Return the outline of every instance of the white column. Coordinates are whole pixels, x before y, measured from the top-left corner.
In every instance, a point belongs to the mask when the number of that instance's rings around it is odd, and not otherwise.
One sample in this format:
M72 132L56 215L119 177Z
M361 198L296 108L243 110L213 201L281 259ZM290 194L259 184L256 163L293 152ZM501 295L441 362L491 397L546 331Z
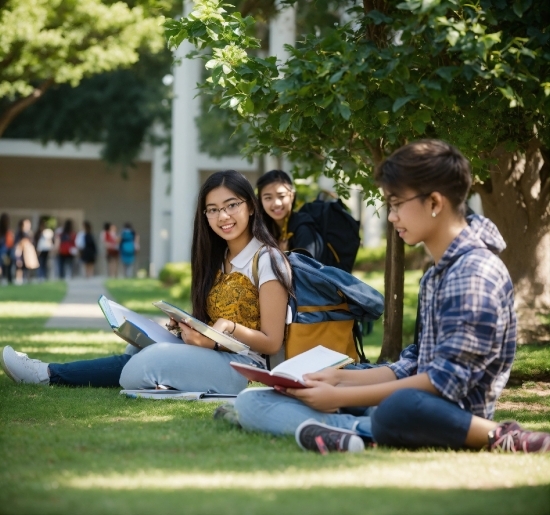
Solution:
M269 56L276 56L279 62L286 62L289 57L289 53L284 49L284 45L289 45L294 46L296 42L296 8L295 5L284 9L276 16L270 20L269 29ZM289 170L284 167L288 165L285 161L284 156L279 157L267 154L264 158L264 165L265 171L277 169Z
M382 243L382 235L385 233L383 229L384 225L385 210L381 202L376 202L376 206L368 205L364 202L365 208L362 221L363 231L363 246L373 248L379 247Z
M199 186L199 155L198 146L199 136L195 121L199 113L199 98L194 98L197 93L196 85L200 80L200 60L191 60L184 57L195 48L188 42L182 42L176 53L176 58L181 59L181 64L174 68L174 95L172 115L172 162L171 185L172 208L171 225L171 252L170 257L171 261L190 261L193 223Z
M149 273L150 277L157 277L164 264L170 260L171 207L170 184L171 175L165 170L166 152L165 146L154 146L153 151L152 165L151 198L151 234L150 238L151 252L151 259ZM157 135L160 135L160 128L156 128Z
M288 53L284 48L284 44L294 46L296 41L296 10L295 5L281 10L278 15L272 18L270 22L269 39L269 52L271 56L277 56L278 60L283 61L287 61L289 57Z

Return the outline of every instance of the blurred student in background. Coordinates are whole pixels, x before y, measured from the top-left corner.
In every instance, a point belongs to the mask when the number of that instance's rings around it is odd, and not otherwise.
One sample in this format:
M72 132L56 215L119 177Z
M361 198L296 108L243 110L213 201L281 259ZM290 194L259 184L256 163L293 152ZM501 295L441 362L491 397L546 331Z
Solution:
M50 252L54 245L54 233L52 229L47 226L47 218L43 216L40 220L38 229L35 235L35 246L38 257L39 266L38 273L38 278L41 280L47 280L49 276L48 261Z
M5 277L8 284L12 284L13 280L12 273L12 263L14 240L14 235L10 228L10 219L8 213L2 213L0 216L0 263L1 267L0 278L0 284Z
M139 236L135 231L130 223L126 222L120 236L119 250L120 252L120 258L123 268L123 273L124 277L133 277L136 254L139 250Z

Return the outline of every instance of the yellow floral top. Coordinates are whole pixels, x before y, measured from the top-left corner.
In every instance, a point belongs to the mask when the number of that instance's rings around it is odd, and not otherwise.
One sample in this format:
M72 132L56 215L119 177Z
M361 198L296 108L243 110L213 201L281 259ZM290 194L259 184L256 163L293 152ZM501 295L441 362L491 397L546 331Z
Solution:
M220 269L217 274L215 282L207 298L207 313L211 322L212 323L220 318L227 319L254 330L260 330L259 292L247 276L239 272L233 272L225 275Z

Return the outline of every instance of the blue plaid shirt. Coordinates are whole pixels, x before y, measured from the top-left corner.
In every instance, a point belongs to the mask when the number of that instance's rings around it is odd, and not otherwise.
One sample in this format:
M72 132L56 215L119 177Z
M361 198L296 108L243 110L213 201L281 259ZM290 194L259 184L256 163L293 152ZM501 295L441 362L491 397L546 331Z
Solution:
M474 215L468 218L469 225L458 235L445 252L437 266L432 267L422 278L420 288L420 325L419 345L411 345L404 349L398 362L389 365L399 379L418 373L427 373L433 385L443 397L476 415L489 419L493 418L496 402L509 377L516 347L516 320L514 308L513 286L508 271L503 263L495 254L505 248L505 244L495 225L484 217Z

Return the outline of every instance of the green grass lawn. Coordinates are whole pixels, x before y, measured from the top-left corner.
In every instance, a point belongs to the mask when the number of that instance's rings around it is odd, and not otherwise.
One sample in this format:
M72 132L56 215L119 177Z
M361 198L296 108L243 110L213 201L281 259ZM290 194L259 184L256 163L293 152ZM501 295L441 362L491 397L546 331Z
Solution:
M466 514L547 515L550 502L550 455L514 455L424 450L415 453L377 448L358 455L346 454L323 456L301 451L291 438L276 438L245 432L211 418L215 404L122 398L116 389L98 389L15 385L0 371L0 485L0 514L145 514L157 513L212 514L357 514ZM8 345L41 359L61 362L122 352L125 344L110 332L46 330L43 325L66 291L63 283L0 288L0 346ZM497 420L516 418L530 428L550 431L550 384L533 380L507 389L498 406ZM185 306L154 280L108 281L111 297L142 313L159 314L149 302L162 298ZM519 351L523 371L539 369L550 362L549 349L540 346L537 353ZM376 359L381 337L378 325L368 340L367 354ZM415 306L407 304L406 313L414 320ZM418 279L407 277L412 289Z

